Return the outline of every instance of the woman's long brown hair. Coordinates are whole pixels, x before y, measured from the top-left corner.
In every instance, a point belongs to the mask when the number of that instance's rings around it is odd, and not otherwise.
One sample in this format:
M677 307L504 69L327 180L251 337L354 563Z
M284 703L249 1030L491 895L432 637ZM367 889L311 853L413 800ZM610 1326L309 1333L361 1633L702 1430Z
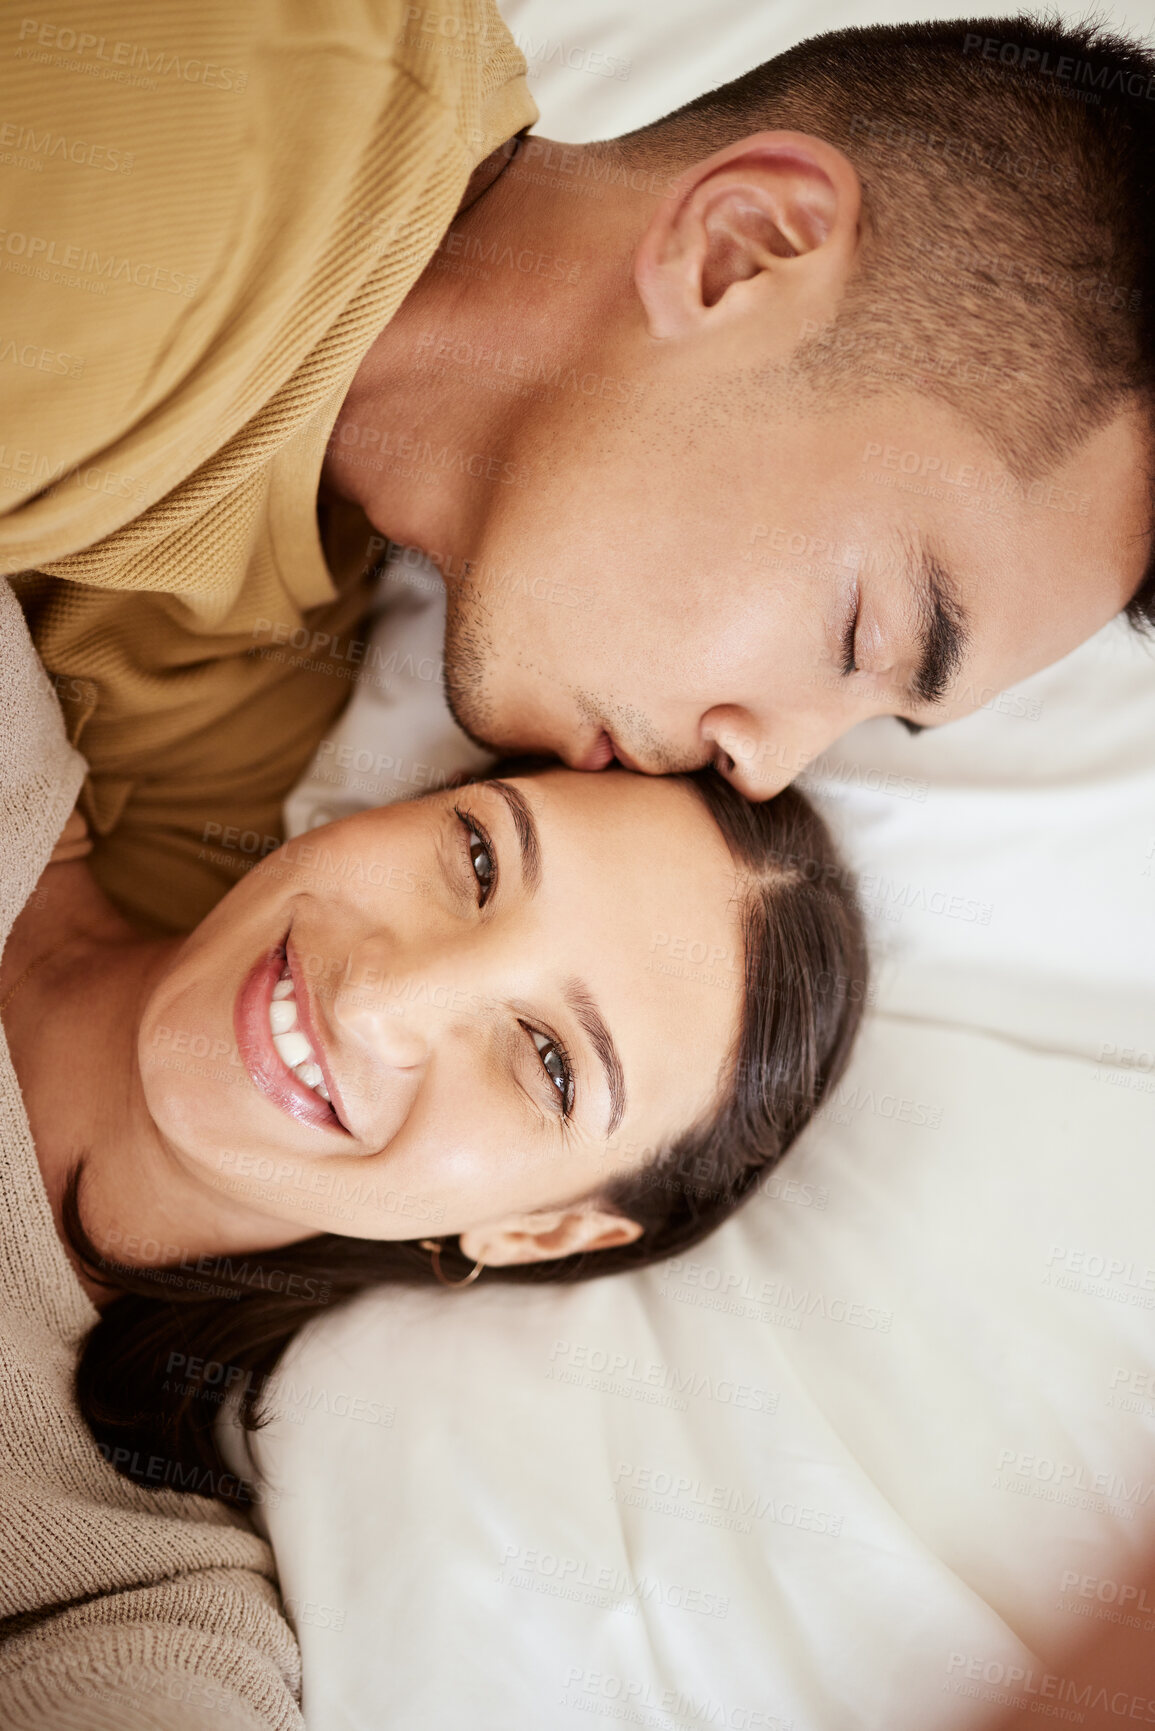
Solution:
M801 793L790 788L765 804L750 804L711 770L685 777L713 814L747 886L743 908L744 1002L741 1029L720 1108L638 1171L607 1187L602 1199L644 1228L630 1245L532 1264L488 1269L481 1278L525 1283L566 1282L636 1269L681 1253L719 1225L784 1155L844 1068L866 999L867 955L854 886L821 819ZM83 1343L74 1383L80 1408L105 1457L130 1479L211 1494L239 1506L254 1500L254 1488L227 1471L213 1430L224 1398L236 1396L239 1420L248 1434L268 1420L261 1398L281 1356L300 1329L323 1312L375 1286L431 1283L431 1258L415 1241L383 1241L322 1234L274 1251L198 1260L192 1268L111 1265L85 1231L80 1204L82 1164L70 1176L64 1203L64 1230L73 1249L92 1277L119 1290ZM472 1267L452 1239L445 1241L441 1265L448 1278L460 1278Z

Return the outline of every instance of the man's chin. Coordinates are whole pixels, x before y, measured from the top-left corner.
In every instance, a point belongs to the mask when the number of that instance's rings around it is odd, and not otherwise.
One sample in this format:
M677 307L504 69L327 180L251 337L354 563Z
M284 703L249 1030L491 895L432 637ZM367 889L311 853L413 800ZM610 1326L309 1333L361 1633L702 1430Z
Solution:
M493 738L477 731L468 714L463 716L453 702L449 700L449 707L456 724L475 747L489 755L493 761L491 767L493 771L506 777L537 772L564 765L567 761L552 750L518 741Z
M472 614L447 584L446 613L443 653L443 689L446 702L454 723L470 742L482 751L498 755L506 748L494 725L493 706L485 691L486 674L492 662L492 646Z
M485 633L476 620L474 608L467 612L458 597L448 594L443 660L444 666L443 688L447 706L458 729L475 747L499 760L524 760L527 766L563 763L576 768L601 768L613 760L613 745L604 734L598 736L598 761L586 763L591 751L575 734L560 747L548 740L541 729L504 724L489 693L495 658Z
M447 675L445 683L445 697L452 719L457 727L476 748L498 757L504 749L502 745L479 730L472 707L454 694Z

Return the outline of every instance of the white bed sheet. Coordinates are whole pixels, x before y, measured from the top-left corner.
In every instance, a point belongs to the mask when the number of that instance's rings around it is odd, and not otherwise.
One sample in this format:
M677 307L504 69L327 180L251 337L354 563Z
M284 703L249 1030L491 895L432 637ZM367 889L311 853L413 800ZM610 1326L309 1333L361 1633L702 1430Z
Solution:
M599 1718L672 1730L823 1731L964 1725L986 1709L974 1665L1030 1668L1029 1644L1115 1607L1155 1521L1155 1246L1155 658L1117 625L1064 662L953 727L911 741L894 724L874 723L843 740L810 780L863 876L879 965L874 1008L847 1080L762 1196L682 1265L562 1293L487 1290L371 1297L312 1331L285 1365L278 1422L259 1440L258 1459L280 1496L267 1513L286 1594L303 1646L309 1731L565 1731ZM543 132L564 139L600 136L651 117L806 33L882 13L849 7L668 2L655 11L510 0L504 11L535 65ZM440 647L436 583L406 567L409 612L392 602L378 629L398 671L388 691L364 685L288 807L294 832L475 762L422 671ZM955 6L910 6L885 16L951 16ZM590 71L595 48L626 75Z
M1106 1139L1095 1069L981 1037L877 1020L865 1037L849 1082L861 1104L826 1121L745 1214L681 1264L618 1283L533 1297L502 1289L370 1299L318 1333L286 1367L280 1405L287 1417L258 1450L279 1499L269 1515L285 1592L299 1616L310 1728L578 1728L592 1713L680 1730L683 1725L910 1728L969 1723L977 1702L945 1692L974 1662L1030 1668L1029 1645L1102 1602L1080 1594L1086 1579L1134 1582L1140 1544L1152 1541L1155 1258L1148 1226L1155 1197L1150 1097L1115 1097ZM926 1108L934 1127L866 1106L867 1096Z

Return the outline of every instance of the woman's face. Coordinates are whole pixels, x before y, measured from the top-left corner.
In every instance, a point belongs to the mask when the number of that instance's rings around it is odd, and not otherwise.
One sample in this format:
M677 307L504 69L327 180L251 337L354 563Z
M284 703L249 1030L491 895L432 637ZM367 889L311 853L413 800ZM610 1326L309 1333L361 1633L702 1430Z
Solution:
M496 1260L519 1260L518 1234L546 1233L546 1254L565 1251L549 1245L550 1212L598 1194L709 1112L740 1025L742 966L736 870L706 807L684 784L614 771L591 776L563 770L480 784L365 812L313 831L263 860L186 940L147 1002L137 1047L147 1108L170 1153L216 1191L248 1210L299 1229L381 1239L464 1234L463 1249ZM502 1257L491 1246L495 1233L513 1234Z

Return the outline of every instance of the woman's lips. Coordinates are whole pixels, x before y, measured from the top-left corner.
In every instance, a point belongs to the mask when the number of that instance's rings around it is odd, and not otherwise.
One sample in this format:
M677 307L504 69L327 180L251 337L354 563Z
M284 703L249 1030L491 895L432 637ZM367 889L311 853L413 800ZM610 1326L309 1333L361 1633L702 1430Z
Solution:
M283 970L286 957L285 942L273 949L262 953L244 979L234 1006L234 1029L240 1058L255 1086L275 1104L299 1122L349 1135L337 1112L289 1069L274 1048L269 1013L273 990ZM327 1064L313 1038L312 1021L307 1021L303 978L293 969L299 1016L325 1076L327 1087L333 1092Z
M299 963L299 955L289 932L285 940L285 951L293 983L298 1020L313 1050L316 1061L323 1072L324 1082L329 1093L333 1111L343 1128L348 1129L349 1122L341 1091L332 1072L324 1043L321 1039L313 1011L307 972Z

